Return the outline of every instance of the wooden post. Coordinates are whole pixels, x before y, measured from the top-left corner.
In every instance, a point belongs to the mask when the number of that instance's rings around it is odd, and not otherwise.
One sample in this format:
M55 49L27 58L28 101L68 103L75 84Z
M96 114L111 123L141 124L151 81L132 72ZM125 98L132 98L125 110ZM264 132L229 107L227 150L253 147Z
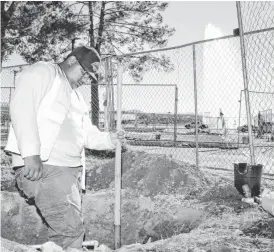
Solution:
M118 140L116 147L115 166L115 203L114 224L114 241L115 249L117 249L121 247L121 146L121 142ZM117 131L118 133L121 129L121 121L122 101L122 78L123 72L122 65L119 64L118 67L117 93Z

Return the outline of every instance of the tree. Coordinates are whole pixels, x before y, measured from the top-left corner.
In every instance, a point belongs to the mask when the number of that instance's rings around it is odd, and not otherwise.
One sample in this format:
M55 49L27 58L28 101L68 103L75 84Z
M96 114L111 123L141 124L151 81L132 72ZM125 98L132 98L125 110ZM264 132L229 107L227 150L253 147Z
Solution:
M1 2L1 13L4 19L4 31L1 40L3 47L3 56L2 60L14 51L20 54L27 62L31 63L40 60L58 60L68 53L72 40L78 36L80 43L91 46L96 48L100 55L118 55L162 47L166 46L169 37L174 33L174 29L162 24L163 19L160 13L167 9L168 3L164 2L146 1L142 2L134 1L82 1L80 2ZM156 68L159 70L170 71L172 68L169 58L162 56L154 56L150 54L123 58L124 64L127 64L127 68L134 79L140 81L144 73L152 68ZM98 125L99 117L99 111L98 86L93 85L91 94L92 96L92 120L95 125Z
M35 1L31 2L2 1L1 6L1 62L7 60L8 56L14 52L19 53L28 63L32 63L38 60L56 60L60 59L63 53L67 53L71 48L67 46L70 45L72 39L83 31L81 24L65 2L39 2Z
M85 23L88 18L89 23L86 27L89 33L88 40L90 46L95 47L98 52L102 55L118 55L126 53L141 51L147 49L163 47L167 44L168 39L174 32L174 30L165 25L161 25L163 20L160 12L165 10L168 4L164 2L147 1L143 2L129 1L91 1L80 3L82 11L78 15L81 19L81 23ZM136 80L141 80L143 73L148 71L153 67L162 70L171 70L171 65L169 59L165 57L157 57L150 55L142 55L123 59L127 64L127 68ZM98 86L92 86L92 110L94 111L99 108L98 97ZM98 114L93 113L93 123L98 125Z

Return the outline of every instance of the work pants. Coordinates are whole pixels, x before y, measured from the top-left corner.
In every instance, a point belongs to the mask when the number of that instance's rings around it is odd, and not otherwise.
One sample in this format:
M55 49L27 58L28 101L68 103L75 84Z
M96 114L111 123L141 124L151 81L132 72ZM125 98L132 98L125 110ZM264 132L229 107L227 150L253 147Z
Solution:
M56 166L44 164L43 167L43 173L42 178L37 181L32 181L24 177L22 167L17 169L15 167L15 174L18 187L28 199L34 199L35 204L48 225L48 239L65 249L69 247L74 248L81 248L84 235L84 230L81 203L80 183L79 183L82 167L76 167L76 168Z

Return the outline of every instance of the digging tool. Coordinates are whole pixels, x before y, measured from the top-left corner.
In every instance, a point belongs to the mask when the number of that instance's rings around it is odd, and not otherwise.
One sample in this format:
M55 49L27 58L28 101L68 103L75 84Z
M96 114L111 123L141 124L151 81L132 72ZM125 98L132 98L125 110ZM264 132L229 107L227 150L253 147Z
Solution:
M115 249L117 249L121 247L121 149L122 145L120 140L118 139L116 147L115 164L115 202L114 223L114 243ZM122 100L122 65L118 65L118 71L117 92L117 132L122 131L121 122Z

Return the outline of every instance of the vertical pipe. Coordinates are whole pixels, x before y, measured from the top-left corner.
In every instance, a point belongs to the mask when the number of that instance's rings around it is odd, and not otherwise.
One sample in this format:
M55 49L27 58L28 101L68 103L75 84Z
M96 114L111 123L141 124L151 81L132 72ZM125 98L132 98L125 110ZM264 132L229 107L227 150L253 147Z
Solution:
M121 143L118 139L116 147L115 166L115 203L114 224L114 228L115 226L114 235L114 241L115 249L117 249L121 247L121 222L120 224L121 218ZM123 72L122 65L118 64L118 71L117 92L117 131L118 133L121 129L121 122L122 100L122 76Z
M195 132L196 150L196 168L199 169L199 156L198 133L198 115L197 92L197 84L196 67L196 54L195 45L193 45L193 66L194 84L194 96L195 114Z
M238 127L240 127L241 120L240 116L241 118L241 109L242 95L242 89L240 92L240 97L239 104L240 102L239 109L239 116L238 123ZM238 130L238 147L239 149L240 137L240 133Z
M14 80L13 81L14 87L15 89L15 85L17 72L18 71L14 70Z
M175 86L175 100L174 115L174 146L176 146L177 138L177 122L178 106L178 88L179 87Z
M106 59L105 64L105 83L106 81L105 90L105 94L103 98L104 100L104 131L108 132L109 130L109 116L108 105L109 101L108 92L109 74L108 61L108 59Z
M9 106L10 108L11 96L11 91L12 87L9 87Z
M113 73L112 58L110 58L109 61L110 77L110 98L111 96L110 101L111 110L110 117L111 127L114 128L115 128L115 119L114 102L114 92L113 77Z
M239 27L240 38L241 54L242 64L243 74L244 90L246 107L247 119L248 126L249 146L250 152L251 164L254 165L255 163L255 159L254 146L252 134L251 117L250 104L249 93L248 80L246 64L246 56L244 39L243 34L243 27L241 9L240 3L238 0L236 3L237 10L237 14Z
M7 128L8 128L11 121L10 109L11 95L11 91L12 87L10 87L9 90L9 104L8 115L8 119Z

